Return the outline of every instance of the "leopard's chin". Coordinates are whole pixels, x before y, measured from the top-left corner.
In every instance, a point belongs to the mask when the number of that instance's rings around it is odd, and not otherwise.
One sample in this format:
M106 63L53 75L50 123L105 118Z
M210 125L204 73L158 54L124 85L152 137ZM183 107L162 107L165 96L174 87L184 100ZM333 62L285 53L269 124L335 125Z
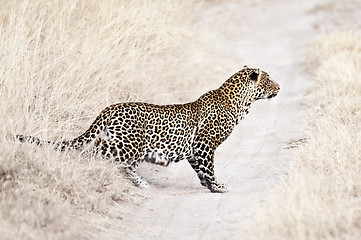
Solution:
M278 95L273 93L266 98L269 99L276 97L274 96L276 96Z

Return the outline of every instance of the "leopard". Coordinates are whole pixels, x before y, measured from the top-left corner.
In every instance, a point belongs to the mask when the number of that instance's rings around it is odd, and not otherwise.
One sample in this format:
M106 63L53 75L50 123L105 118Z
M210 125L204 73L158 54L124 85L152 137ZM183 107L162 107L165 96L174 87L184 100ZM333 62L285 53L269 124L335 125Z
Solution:
M78 150L82 153L90 149L94 152L117 163L135 185L142 188L148 188L149 184L137 174L137 168L141 162L147 162L167 167L170 163L186 160L194 170L200 180L200 184L215 193L221 193L229 191L227 185L218 183L214 173L214 158L217 147L226 140L239 122L249 113L250 105L257 100L274 98L278 93L281 87L266 72L257 68L250 68L245 65L242 69L225 81L219 88L209 91L201 96L196 101L181 104L159 105L142 102L129 102L113 104L105 108L96 118L87 130L79 136L71 140L57 142L42 140L33 136L19 135L12 136L17 140L40 145L52 144L56 150Z

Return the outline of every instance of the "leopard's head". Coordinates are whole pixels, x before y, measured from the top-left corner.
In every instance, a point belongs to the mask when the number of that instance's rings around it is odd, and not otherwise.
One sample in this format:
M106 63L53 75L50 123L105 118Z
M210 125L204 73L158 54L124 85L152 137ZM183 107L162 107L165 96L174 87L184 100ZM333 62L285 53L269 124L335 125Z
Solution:
M280 89L280 87L266 72L259 69L245 68L244 70L246 71L249 79L249 81L251 92L251 97L254 101L257 100L262 99L271 98L275 97L278 93Z

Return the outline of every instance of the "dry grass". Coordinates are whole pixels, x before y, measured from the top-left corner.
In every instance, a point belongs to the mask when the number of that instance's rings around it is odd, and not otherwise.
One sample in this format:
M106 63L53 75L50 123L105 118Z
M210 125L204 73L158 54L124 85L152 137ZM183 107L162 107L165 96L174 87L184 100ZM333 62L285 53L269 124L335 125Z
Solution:
M338 32L324 37L317 42L313 49L313 56L318 64L315 70L316 83L313 92L315 101L313 111L310 117L311 125L308 134L309 141L299 149L297 160L294 165L289 171L288 176L275 192L273 199L267 204L264 211L260 214L258 222L251 227L251 239L361 239L361 129L360 125L361 119L361 32Z
M136 0L99 2L94 0L62 1L5 1L0 1L0 124L1 128L0 143L2 147L0 153L0 235L2 239L70 239L97 238L97 232L102 225L108 225L119 216L109 210L115 202L131 200L132 187L120 174L117 168L107 161L80 157L74 152L59 153L47 148L9 142L5 137L9 133L29 134L43 139L56 140L72 138L83 132L103 108L112 103L139 100L159 103L193 101L199 94L217 84L217 66L221 67L220 63L215 64L214 57L205 44L206 39L192 20L191 13L197 10L197 4L190 0L164 1L160 0L148 1ZM94 229L95 223L102 223Z

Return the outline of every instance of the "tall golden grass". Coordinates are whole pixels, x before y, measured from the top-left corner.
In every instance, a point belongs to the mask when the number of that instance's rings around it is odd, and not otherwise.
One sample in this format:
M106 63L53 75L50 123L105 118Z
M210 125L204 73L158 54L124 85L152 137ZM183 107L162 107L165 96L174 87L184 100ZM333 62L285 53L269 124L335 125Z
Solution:
M314 60L315 86L312 90L314 98L312 112L309 117L310 125L308 132L308 142L299 148L296 162L289 171L287 177L274 192L274 196L259 216L259 220L250 227L250 239L361 239L361 103L361 32L338 32L326 36L317 41L313 48L312 55Z
M165 1L161 0L146 1L140 0L106 1L85 0L69 1L54 1L32 0L10 1L0 0L0 142L1 146L0 157L0 239L71 239L96 238L102 226L109 225L111 220L121 216L109 210L112 203L131 200L132 186L124 180L112 163L98 159L80 157L74 152L56 152L51 149L8 141L5 135L14 133L32 135L42 139L59 140L74 138L85 130L103 108L112 103L140 100L156 103L183 102L193 100L217 77L213 59L205 43L207 39L192 20L198 5L190 0Z

